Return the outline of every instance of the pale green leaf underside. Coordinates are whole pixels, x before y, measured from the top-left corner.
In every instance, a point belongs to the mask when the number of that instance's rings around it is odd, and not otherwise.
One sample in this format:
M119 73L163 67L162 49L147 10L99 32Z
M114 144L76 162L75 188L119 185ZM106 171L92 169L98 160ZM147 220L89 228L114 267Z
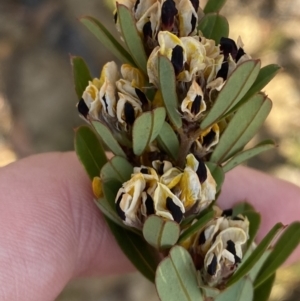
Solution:
M253 286L251 281L247 278L243 278L238 282L226 289L226 290L216 297L215 301L254 301L253 298Z
M241 152L235 155L227 162L222 167L225 173L242 163L261 153L271 149L275 147L275 143L272 141L268 140L260 143L254 147Z
M294 222L287 228L277 241L273 248L272 252L266 261L261 269L261 271L255 281L253 286L257 287L273 274L285 261L299 244L300 242L300 222Z
M225 4L226 0L208 0L203 10L205 14L216 12L220 11L224 4Z
M157 136L160 132L165 121L166 113L165 108L161 107L162 108L157 108L152 111L144 113L138 117L135 121L133 125L133 129L132 133L133 139L133 150L136 155L140 155L144 152L147 147Z
M87 126L81 126L75 130L75 150L77 155L79 159L83 165L91 180L95 177L100 175L100 171L103 166L107 161L106 155L104 150L102 146L99 141L97 136L91 128Z
M251 140L257 131L261 126L270 112L272 104L271 101L262 94L258 94L254 96L238 110L229 123L227 127L222 134L218 144L212 154L210 160L220 164L225 161L238 152L242 150L247 143Z
M152 282L154 282L156 268L159 260L156 250L147 244L143 237L127 230L119 226L107 218L106 219L108 225L120 247L128 258L133 264L146 278Z
M146 241L151 245L157 249L162 249L171 248L177 241L179 237L180 232L180 228L177 222L169 220L163 218L156 215L150 215L146 220L143 227L143 235Z
M126 155L123 150L120 146L118 142L112 133L109 128L99 121L93 121L92 124L96 131L99 135L104 143L114 154L114 155L119 156L126 158Z
M190 255L187 250L180 246L176 246L171 249L168 257L165 258L159 265L156 272L155 282L157 290L159 296L161 301L203 301L203 297L199 288L198 289L197 277L195 267L192 259Z
M135 24L136 22L132 13L125 5L121 5L117 3L117 8L118 16L122 33L122 35L132 57L139 69L145 73L143 74L147 74L147 58L144 47L143 42L138 32Z
M93 80L92 79L89 69L84 60L80 57L75 56L71 56L71 64L73 68L73 77L75 88L76 93L79 99L83 98L82 97L83 93L88 85L89 81Z
M211 13L206 15L200 20L198 27L198 31L199 30L202 32L204 37L211 39L215 41L217 46L220 42L221 37L228 37L229 33L229 25L227 19L223 16L216 13Z
M179 148L179 141L176 134L175 133L171 126L166 122L164 122L164 123L159 134L158 133L157 139L159 146L170 156L175 160L177 160L178 156Z
M176 79L173 65L167 57L163 56L159 56L158 60L159 78L160 87L163 99L167 112L169 118L172 124L177 128L182 128L182 122L181 117L178 111L178 99L176 91Z
M117 156L115 156L102 167L100 175L103 182L115 179L123 183L129 180L133 171L133 167L132 166L125 158Z
M214 105L200 125L201 129L206 129L214 123L219 119L229 110L237 104L250 88L254 82L259 72L260 66L260 60L248 60L248 61L241 63L228 78L224 86L220 92L216 100Z
M113 36L103 25L100 21L92 17L88 16L83 16L85 17L80 18L80 22L84 24L109 51L115 56L123 63L128 63L134 66L135 66L135 64L131 56L128 52Z

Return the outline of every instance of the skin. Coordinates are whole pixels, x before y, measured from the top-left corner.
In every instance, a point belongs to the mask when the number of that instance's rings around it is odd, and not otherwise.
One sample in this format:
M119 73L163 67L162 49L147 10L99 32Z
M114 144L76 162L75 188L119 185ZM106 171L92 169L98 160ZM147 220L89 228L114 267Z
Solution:
M29 301L54 300L71 278L84 276L117 274L135 271L132 266L122 253L107 228L99 210L94 206L90 182L74 153L48 153L29 157L0 169L0 300L6 301L16 300ZM280 221L286 224L299 219L300 207L300 188L296 186L254 170L244 167L238 167L228 173L218 203L223 208L228 208L240 201L246 200L254 205L263 217L261 229L258 236L259 241L275 223ZM290 258L289 263L293 262L300 257L299 247Z

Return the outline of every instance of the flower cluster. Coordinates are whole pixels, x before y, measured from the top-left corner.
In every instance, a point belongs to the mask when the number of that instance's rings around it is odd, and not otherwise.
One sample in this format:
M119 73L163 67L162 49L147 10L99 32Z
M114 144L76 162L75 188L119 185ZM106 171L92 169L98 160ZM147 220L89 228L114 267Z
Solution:
M232 210L222 210L215 206L215 218L207 224L193 236L183 243L183 246L189 249L195 263L197 270L201 271L201 274L203 281L211 286L217 286L223 283L233 274L243 257L243 255L249 235L249 222L246 216L239 215L232 217Z
M123 220L125 224L138 228L142 228L143 223L149 215L154 214L170 220L180 223L185 213L195 213L199 212L205 208L215 199L216 189L216 183L206 165L200 159L199 161L190 153L186 159L186 164L183 170L173 166L171 162L167 161L159 161L157 160L152 162L152 167L140 166L142 167L135 167L131 179L123 184L116 197L116 211Z

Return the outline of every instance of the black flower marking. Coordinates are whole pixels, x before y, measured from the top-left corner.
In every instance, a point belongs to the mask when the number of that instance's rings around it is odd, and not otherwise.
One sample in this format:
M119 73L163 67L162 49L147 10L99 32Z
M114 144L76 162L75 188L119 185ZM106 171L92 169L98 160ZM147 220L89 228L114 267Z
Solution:
M191 113L194 113L192 114L197 115L199 113L201 105L202 100L202 96L200 95L196 95L196 96L193 102L191 109Z
M237 52L236 58L236 62L238 62L241 57L245 54L246 54L243 49L244 48L239 48Z
M148 216L152 214L155 214L154 203L153 199L152 198L149 194L147 194L147 198L145 202L146 209L147 215Z
M116 25L118 17L118 13L116 12L114 15L114 22Z
M199 0L190 0L196 12L198 11L199 7Z
M136 11L140 3L140 0L137 0L135 3L134 7L134 11Z
M167 208L170 212L171 213L174 220L175 221L178 223L182 220L183 214L179 206L176 205L173 201L171 197L167 197L166 202L166 206Z
M216 274L217 268L217 258L215 254L214 253L213 258L211 262L208 266L207 269L207 273L212 276L214 276Z
M212 128L209 133L203 137L203 141L202 145L206 147L208 147L213 141L216 135L216 134L213 130Z
M141 167L140 172L144 174L149 174L149 172L147 168L142 168Z
M183 49L180 45L176 45L173 49L172 54L171 61L173 65L175 72L176 76L177 75L182 71L183 67L183 58L184 60L183 53Z
M105 105L105 109L107 114L108 114L108 105L106 100L106 96L104 95L103 95L102 99Z
M146 96L145 93L143 93L140 89L136 88L135 87L135 91L138 97L142 104L143 105L149 104L148 103L148 101Z
M233 209L231 208L229 209L227 209L223 210L222 215L223 216L227 217L232 216L233 212Z
M78 112L86 118L87 118L88 112L89 114L89 109L85 102L83 98L81 98L77 106Z
M202 232L201 233L198 240L199 245L203 245L206 241L205 232L204 231Z
M240 217L236 216L232 218L232 220L239 221L244 221L244 219Z
M159 175L163 175L164 171L164 162L161 162L159 166L158 171L157 171Z
M205 182L207 178L207 170L205 165L203 161L202 160L198 160L199 162L198 168L197 168L196 172L198 176L199 180L201 184Z
M145 39L150 38L152 38L153 33L152 30L151 22L149 21L145 23L143 27L143 34Z
M173 27L175 16L177 15L178 11L176 8L175 3L173 0L166 0L163 4L162 6L161 17L163 28L165 30L171 30Z
M229 69L229 65L227 61L224 60L221 66L221 68L218 72L216 77L220 77L224 79L224 82L227 78Z
M134 109L131 103L127 102L126 102L124 106L124 110L125 118L126 123L130 125L134 125L133 124L135 120L135 114Z
M232 57L234 59L235 59L238 51L237 46L234 40L228 38L222 37L220 41L220 49L223 55L224 55L224 59L227 60L229 55L230 53Z
M189 34L189 35L194 31L197 24L197 19L194 14L192 14L191 21L191 26L192 28L190 33Z
M226 249L231 253L234 255L235 263L239 263L241 262L241 258L236 255L236 251L234 242L232 240L228 240L227 243L227 247Z
M122 197L124 193L122 193L119 197L117 201L115 207L116 205L116 211L119 216L122 220L125 220L126 219L125 212L121 209L120 204L120 203L122 199Z

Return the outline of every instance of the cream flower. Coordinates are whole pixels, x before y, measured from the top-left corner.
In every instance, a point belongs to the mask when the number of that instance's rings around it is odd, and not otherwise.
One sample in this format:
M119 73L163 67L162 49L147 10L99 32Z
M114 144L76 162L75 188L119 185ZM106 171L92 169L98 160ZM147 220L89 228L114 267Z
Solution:
M142 114L142 110L141 103L133 98L127 95L122 93L118 93L119 97L119 99L117 103L117 117L118 121L123 129L126 131L130 130L129 129L133 124L136 118L141 114Z
M195 149L196 153L200 155L201 157L208 153L211 149L214 146L218 144L219 140L220 130L218 124L214 124L214 125L208 128L200 134L199 138L195 141Z
M193 3L189 0L180 0L182 1L177 1L178 5L177 4L179 19L179 36L184 37L184 36L188 36L196 34L198 21L198 16L197 12L199 5L199 1L197 5L194 0L194 6Z
M201 113L205 111L206 109L206 104L204 100L204 96L203 92L201 88L196 81L194 79L188 91L187 95L182 102L181 107L181 111L183 112L183 116L189 121L195 121L199 119L201 115Z

